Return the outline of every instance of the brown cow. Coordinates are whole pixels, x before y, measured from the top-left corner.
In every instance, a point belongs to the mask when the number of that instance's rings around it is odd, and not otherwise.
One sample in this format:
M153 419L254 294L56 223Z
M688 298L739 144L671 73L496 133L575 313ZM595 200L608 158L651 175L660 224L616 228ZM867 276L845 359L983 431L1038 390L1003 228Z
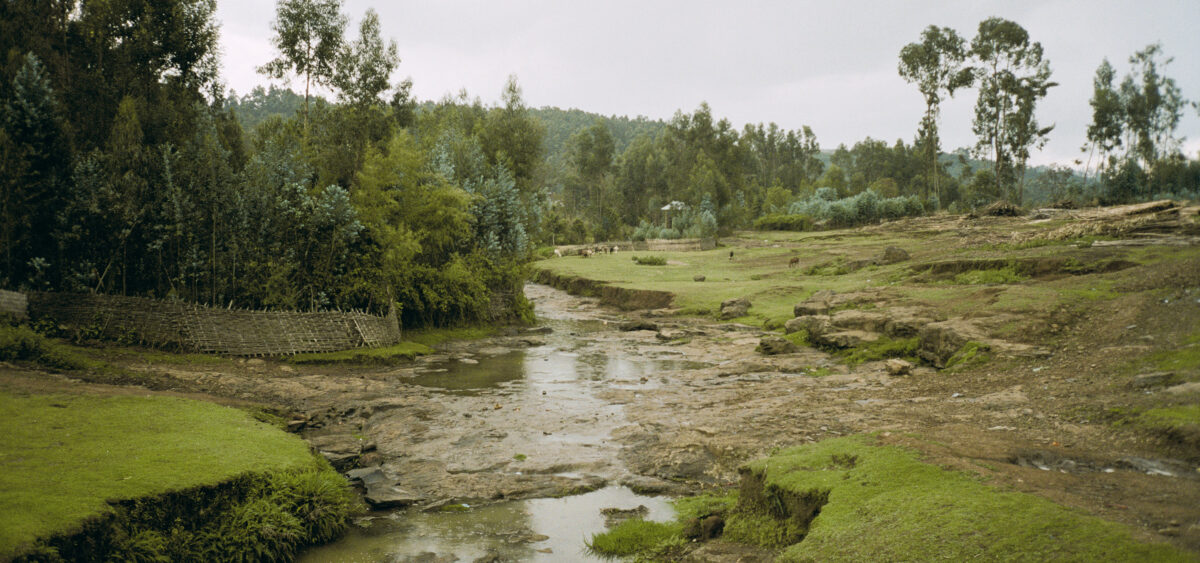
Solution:
M797 257L792 257L789 262L788 266L789 268L798 267L799 263L799 258Z

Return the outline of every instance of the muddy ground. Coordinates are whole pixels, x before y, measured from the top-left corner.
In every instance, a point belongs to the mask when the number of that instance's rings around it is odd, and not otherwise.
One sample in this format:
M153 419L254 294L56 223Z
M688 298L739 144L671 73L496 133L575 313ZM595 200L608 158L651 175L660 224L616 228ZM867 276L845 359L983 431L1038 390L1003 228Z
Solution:
M670 316L662 312L622 313L545 286L527 285L545 329L512 329L507 336L443 345L438 353L399 367L294 366L275 360L237 360L214 366L128 365L165 376L175 390L154 391L78 383L62 377L0 365L0 388L40 392L171 393L241 406L267 405L342 469L378 467L393 487L375 499L379 505L437 508L447 504L567 495L621 483L639 491L678 494L733 484L740 464L781 448L854 433L878 432L883 440L920 449L934 463L978 474L998 487L1035 494L1132 527L1143 540L1167 541L1200 554L1200 457L1187 447L1112 424L1104 409L1156 391L1113 383L1113 376L1133 356L1180 344L1172 340L1196 328L1200 314L1200 283L1194 260L1143 275L1147 286L1169 288L1170 296L1139 294L1098 304L1053 326L1060 336L1042 353L996 360L951 374L923 366L902 377L890 375L881 361L848 368L826 352L809 348L793 354L765 356L754 350L766 332L749 326ZM464 373L482 383L455 387L453 376ZM885 310L889 299L886 290L869 295ZM645 330L619 330L629 320L645 321ZM747 553L730 549L730 561Z

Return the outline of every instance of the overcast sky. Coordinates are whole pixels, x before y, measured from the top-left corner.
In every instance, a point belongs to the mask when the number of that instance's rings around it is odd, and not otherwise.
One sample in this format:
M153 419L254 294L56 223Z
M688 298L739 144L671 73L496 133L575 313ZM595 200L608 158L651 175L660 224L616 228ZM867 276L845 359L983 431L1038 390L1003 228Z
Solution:
M369 7L378 11L385 36L396 39L402 60L393 81L411 76L419 100L439 99L464 89L488 103L497 102L506 76L516 74L528 105L580 109L597 113L668 119L679 109L689 113L704 101L739 129L746 123L774 122L789 130L811 125L823 149L852 144L866 137L911 143L924 107L920 92L897 75L898 52L905 44L917 41L927 25L950 26L969 40L982 20L995 15L1018 22L1043 46L1058 86L1039 104L1038 121L1057 124L1044 151L1033 156L1034 163L1068 162L1079 157L1090 118L1091 79L1106 56L1123 76L1130 55L1156 41L1176 60L1165 69L1190 100L1200 98L1200 0L978 2L974 1L671 1L399 1L345 0L344 11L350 16L347 38L357 37L357 22ZM270 42L274 0L218 0L217 16L221 23L223 79L240 94L270 82L253 70L275 56ZM972 89L943 104L941 127L944 150L974 144L970 123L976 94ZM1200 152L1200 117L1189 107L1178 131L1190 157Z

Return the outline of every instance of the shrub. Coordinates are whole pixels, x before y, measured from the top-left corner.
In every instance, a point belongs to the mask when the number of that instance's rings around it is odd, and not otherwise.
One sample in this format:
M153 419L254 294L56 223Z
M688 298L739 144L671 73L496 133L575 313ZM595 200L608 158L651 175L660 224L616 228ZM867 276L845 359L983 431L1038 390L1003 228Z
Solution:
M25 326L0 326L0 361L12 361L35 360L41 356L50 346L44 337Z
M812 221L808 216L800 214L770 214L756 219L753 223L753 229L761 231L806 231L812 229Z
M632 259L636 264L641 265L662 266L666 265L666 258L659 256L647 256L645 257L633 256Z

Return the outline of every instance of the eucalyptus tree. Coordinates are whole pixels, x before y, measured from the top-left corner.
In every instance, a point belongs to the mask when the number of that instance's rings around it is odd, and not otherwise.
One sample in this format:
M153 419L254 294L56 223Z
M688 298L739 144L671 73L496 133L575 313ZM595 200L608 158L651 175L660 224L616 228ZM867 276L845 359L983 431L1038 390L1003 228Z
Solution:
M605 184L605 180L613 170L615 151L614 139L606 124L600 119L596 119L592 126L577 132L568 139L568 158L573 174L568 180L568 203L574 211L578 211L580 204L584 203L593 218L599 218L601 207L607 198L601 191Z
M1174 137L1174 132L1182 116L1183 108L1187 103L1174 79L1163 75L1161 70L1174 60L1170 57L1163 59L1162 45L1155 43L1134 54L1129 61L1133 67L1133 73L1123 79L1119 90L1124 109L1127 148L1131 157L1141 160L1143 166L1148 169L1166 155L1178 151L1180 140Z
M380 95L390 88L390 77L400 61L396 40L384 41L381 34L379 17L373 9L368 9L360 24L358 39L344 46L338 55L336 67L331 82L339 92L339 97L345 102L356 105L368 105L382 102Z
M330 85L334 79L338 57L342 53L343 35L347 20L341 11L341 0L278 0L275 19L271 27L275 34L272 38L273 45L279 51L279 56L258 68L258 72L279 80L292 74L305 76L305 122L308 116L308 103L311 85Z
M907 44L900 52L899 75L908 82L917 84L926 102L926 111L921 122L919 140L929 164L935 194L941 199L938 164L939 145L938 124L942 94L952 97L956 90L970 86L974 78L973 68L965 66L967 51L965 41L953 29L931 25L922 32L921 42Z
M1097 69L1093 84L1093 95L1090 102L1093 112L1092 123L1088 126L1087 133L1088 144L1082 148L1087 151L1089 146L1092 153L1100 149L1100 169L1107 165L1109 155L1122 144L1122 133L1124 128L1125 110L1120 94L1114 87L1115 70L1106 58ZM1087 167L1090 168L1092 158L1090 154Z
M1043 147L1053 126L1042 127L1035 118L1036 105L1056 83L1050 81L1051 72L1040 42L1030 42L1028 32L1016 22L993 17L981 22L976 36L971 42L971 52L979 66L976 73L979 86L973 129L978 138L976 153L993 157L998 192L1004 193L1016 185L1015 197L1019 205L1023 198L1023 182L1018 182L1018 176L1023 176L1030 149Z

